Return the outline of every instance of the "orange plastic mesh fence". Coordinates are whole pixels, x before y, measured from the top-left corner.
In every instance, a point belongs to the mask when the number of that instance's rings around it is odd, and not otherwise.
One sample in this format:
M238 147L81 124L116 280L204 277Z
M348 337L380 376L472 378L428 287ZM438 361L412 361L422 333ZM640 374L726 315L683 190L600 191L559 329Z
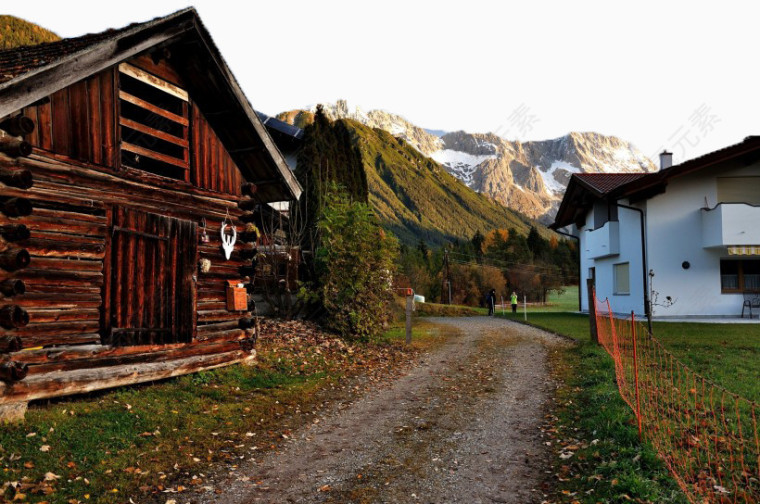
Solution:
M594 298L596 305L596 325L600 343L613 358L620 395L634 412L641 437L652 444L690 501L694 503L760 503L760 438L758 432L758 404L732 393L692 371L665 349L659 341L649 334L645 326L636 323L633 313L626 319L614 317L608 300L601 302Z

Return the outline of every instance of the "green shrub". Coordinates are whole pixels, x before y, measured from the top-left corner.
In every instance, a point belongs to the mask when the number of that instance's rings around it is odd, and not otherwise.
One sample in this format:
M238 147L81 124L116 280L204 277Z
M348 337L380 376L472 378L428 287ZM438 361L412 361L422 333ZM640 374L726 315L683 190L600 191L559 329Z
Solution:
M366 340L379 334L390 316L390 304L392 300L391 280L398 249L396 239L385 233L378 223L370 207L365 203L352 201L341 187L332 184L326 192L318 226L321 242L316 254L316 268L319 279L319 295L326 312L325 326L337 332L344 338Z

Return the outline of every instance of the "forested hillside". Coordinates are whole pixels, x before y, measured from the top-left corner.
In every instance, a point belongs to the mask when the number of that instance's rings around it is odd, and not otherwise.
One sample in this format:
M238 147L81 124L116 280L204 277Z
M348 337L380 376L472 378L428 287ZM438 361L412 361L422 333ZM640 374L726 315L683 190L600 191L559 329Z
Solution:
M59 36L52 32L39 26L19 18L8 15L0 15L0 50L12 48L27 45L33 45L60 40Z
M526 235L532 223L528 218L501 206L468 188L439 165L402 140L381 129L370 128L356 121L343 119L335 122L350 131L353 144L358 147L366 174L369 191L369 201L385 227L393 232L404 243L417 244L421 239L433 246L454 240L469 240L476 232L485 233L493 229L506 229L513 228Z

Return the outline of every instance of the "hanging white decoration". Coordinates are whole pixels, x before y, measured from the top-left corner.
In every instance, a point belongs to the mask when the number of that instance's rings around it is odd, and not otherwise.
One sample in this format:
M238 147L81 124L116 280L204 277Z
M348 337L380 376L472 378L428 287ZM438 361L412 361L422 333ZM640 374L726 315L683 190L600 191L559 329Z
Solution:
M229 260L234 249L234 246L236 242L237 234L236 229L233 224L231 227L232 233L231 237L226 232L227 224L222 222L220 234L222 242L222 247L224 251L226 259Z
M237 233L236 229L234 225L229 217L229 212L228 210L221 225L220 233L222 242L222 247L224 251L226 259L229 260L234 249L237 237ZM228 226L228 221L231 228L233 234L230 236L227 235L226 230Z

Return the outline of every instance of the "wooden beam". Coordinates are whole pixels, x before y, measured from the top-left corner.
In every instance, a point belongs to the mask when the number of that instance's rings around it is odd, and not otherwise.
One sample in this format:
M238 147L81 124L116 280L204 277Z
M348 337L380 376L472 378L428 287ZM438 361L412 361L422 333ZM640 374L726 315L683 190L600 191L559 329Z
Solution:
M184 101L189 101L189 95L186 91L172 84L141 69L133 66L127 63L121 63L119 66L119 71L142 82Z
M32 151L32 147L30 143L15 137L7 136L0 136L0 152L1 152L13 158L26 157L30 155Z
M13 335L15 336L0 336L0 353L5 353L16 352L22 349L22 342L20 337Z
M28 325L29 321L29 316L26 310L16 305L4 305L0 310L0 326L6 329L11 329L22 328Z
M32 133L35 128L35 123L31 118L24 116L18 115L13 117L7 118L0 123L0 128L12 136L23 136Z
M30 189L33 185L33 177L31 171L24 169L20 170L16 170L5 168L0 168L0 182L7 186L23 189Z
M121 141L121 148L128 151L176 166L185 170L189 170L189 165L187 161L163 154L127 142Z
M30 215L32 212L32 204L27 198L10 198L0 197L0 212L9 217L24 217Z
M188 140L167 133L150 127L129 119L122 117L120 120L120 124L127 127L148 135L153 136L174 144L187 148L189 144Z
M214 355L203 355L157 363L133 364L81 369L69 371L64 375L56 371L46 373L34 374L10 387L0 383L0 404L26 402L37 399L56 397L157 380L220 367L240 362L250 358L250 354L241 349Z
M7 279L0 282L0 292L6 297L12 297L18 295L24 294L26 290L26 285L22 280L16 279Z
M10 272L19 270L29 265L31 258L27 250L23 249L8 249L0 254L0 268Z
M29 239L31 234L28 228L23 224L0 224L0 235L6 242L14 242Z
M185 126L189 126L189 122L188 118L178 115L156 106L146 101L120 90L119 93L119 98L168 119Z

